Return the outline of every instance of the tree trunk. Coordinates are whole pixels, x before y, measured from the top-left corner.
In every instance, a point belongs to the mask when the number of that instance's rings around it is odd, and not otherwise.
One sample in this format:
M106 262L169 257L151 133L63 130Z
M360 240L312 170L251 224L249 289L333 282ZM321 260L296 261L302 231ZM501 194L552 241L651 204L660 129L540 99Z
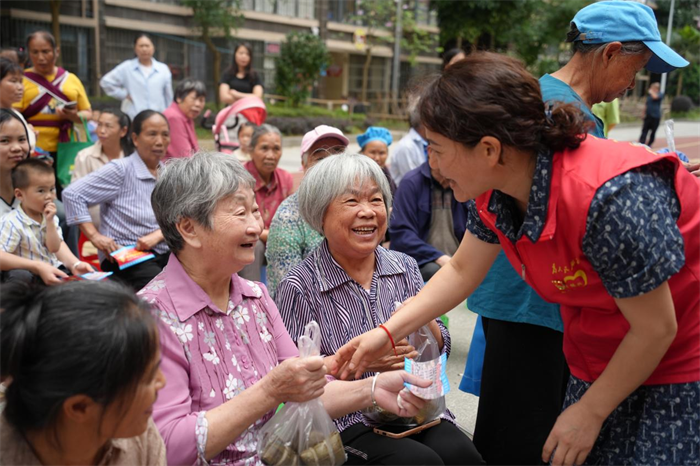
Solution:
M461 34L457 36L456 48L461 49L463 44L463 38Z
M683 69L679 69L678 71L679 75L676 92L676 96L678 96L682 95L683 74Z
M371 62L372 56L372 52L371 47L367 47L366 54L366 58L365 63L363 69L362 81L361 98L361 102L364 104L367 100L367 91L369 74L369 70Z
M59 20L61 0L50 0L51 17L52 29L52 33L55 39L57 48L60 48L61 44L60 29L60 24ZM62 66L62 61L61 55L59 52L56 62L56 66Z
M208 31L202 31L202 37L208 49L213 55L213 77L215 89L215 99L217 107L221 104L218 89L218 84L220 81L221 58L221 54L209 36Z

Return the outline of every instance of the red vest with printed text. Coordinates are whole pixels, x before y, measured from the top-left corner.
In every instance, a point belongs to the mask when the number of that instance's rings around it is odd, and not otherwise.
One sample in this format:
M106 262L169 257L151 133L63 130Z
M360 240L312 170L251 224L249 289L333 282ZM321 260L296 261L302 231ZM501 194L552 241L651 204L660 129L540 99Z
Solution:
M496 215L487 210L492 190L478 197L476 203L481 219L499 238L506 255L513 266L543 299L560 305L564 328L564 352L573 376L591 382L599 378L630 326L582 251L582 241L585 233L589 206L598 188L611 179L632 169L666 159L675 165L675 189L682 209L677 223L684 240L685 265L667 281L672 293L678 327L677 335L661 362L644 385L682 383L700 380L700 181L685 170L673 154L661 156L635 144L599 139L589 135L578 149L561 151L553 155L551 186L546 222L539 240L534 243L524 236L514 244L495 227Z

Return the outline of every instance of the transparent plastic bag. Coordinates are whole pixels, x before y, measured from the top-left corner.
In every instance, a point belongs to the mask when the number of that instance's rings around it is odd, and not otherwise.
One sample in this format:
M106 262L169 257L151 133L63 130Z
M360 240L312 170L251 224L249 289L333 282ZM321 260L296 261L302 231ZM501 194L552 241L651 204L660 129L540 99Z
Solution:
M324 407L320 399L318 398L302 403L287 402L266 424L261 430L258 445L258 454L262 462L269 466L313 466L320 465L337 466L343 464L347 459L339 432ZM312 321L305 328L304 335L297 341L301 358L320 355L320 328L316 322Z
M446 409L445 395L435 399L427 400L426 404L415 416L406 418L387 411L371 407L363 411L364 416L373 423L383 424L413 426L417 426L433 420L439 417ZM442 355L438 343L427 324L408 336L408 343L415 348L418 354L414 361L417 362L427 362L439 359Z

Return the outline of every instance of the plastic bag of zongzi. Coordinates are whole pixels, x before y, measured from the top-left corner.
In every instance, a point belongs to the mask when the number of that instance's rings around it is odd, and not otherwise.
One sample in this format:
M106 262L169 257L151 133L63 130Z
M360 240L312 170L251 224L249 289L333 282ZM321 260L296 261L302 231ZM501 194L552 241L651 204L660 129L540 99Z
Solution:
M288 402L275 414L261 430L258 445L258 454L264 464L271 466L315 466L320 465L337 466L343 464L347 459L339 432L324 407L320 399L318 398L302 403ZM298 342L300 357L318 356L320 352L320 329L316 322L312 321L305 328L305 332Z

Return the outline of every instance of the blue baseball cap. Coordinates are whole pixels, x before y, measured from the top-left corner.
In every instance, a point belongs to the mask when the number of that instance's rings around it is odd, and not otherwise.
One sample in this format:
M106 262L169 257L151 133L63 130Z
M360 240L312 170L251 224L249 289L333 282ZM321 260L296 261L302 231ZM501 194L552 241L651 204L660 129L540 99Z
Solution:
M380 127L372 126L367 129L365 133L357 136L357 141L362 149L368 143L372 141L378 140L385 143L388 147L393 141L391 133L386 128Z
M592 4L580 10L572 20L581 34L573 41L581 41L586 44L641 41L654 53L645 67L648 70L655 73L666 73L686 66L690 63L662 42L653 10L649 7L635 1L602 1Z

